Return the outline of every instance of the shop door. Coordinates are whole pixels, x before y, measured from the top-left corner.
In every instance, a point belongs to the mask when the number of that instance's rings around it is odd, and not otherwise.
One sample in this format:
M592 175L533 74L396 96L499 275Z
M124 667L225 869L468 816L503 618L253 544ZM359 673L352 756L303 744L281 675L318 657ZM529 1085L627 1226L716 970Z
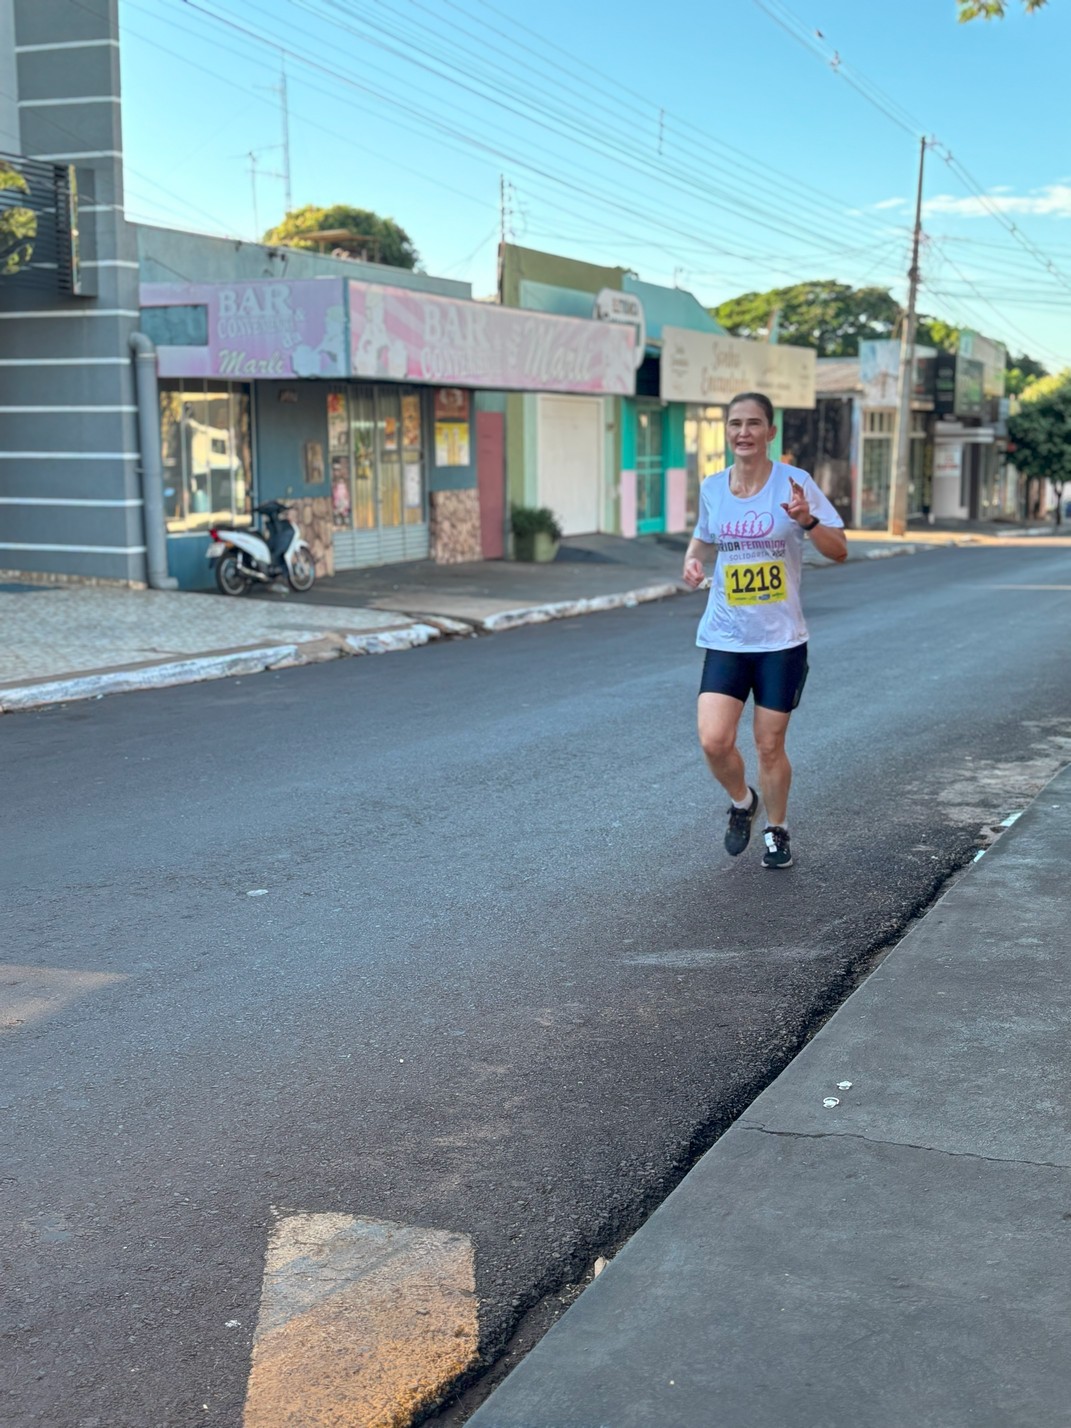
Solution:
M346 512L341 494L335 498L336 529L334 543L336 569L342 570L364 565L427 558L429 550L429 534L426 510L424 425L421 393L396 386L364 384L351 386L347 395L351 454L338 468L341 477L349 469L352 474L352 507Z
M859 525L863 528L884 528L889 523L889 499L892 469L893 432L896 418L895 412L873 410L864 412L861 475Z
M504 441L504 418L501 413L477 412L476 417L477 473L480 512L482 556L485 560L500 559L504 556L505 482Z
M662 427L662 409L658 406L637 405L636 423L637 534L662 532L665 526Z
M603 479L603 405L600 399L542 395L539 400L538 469L538 504L551 508L566 535L587 534L599 530L600 497Z

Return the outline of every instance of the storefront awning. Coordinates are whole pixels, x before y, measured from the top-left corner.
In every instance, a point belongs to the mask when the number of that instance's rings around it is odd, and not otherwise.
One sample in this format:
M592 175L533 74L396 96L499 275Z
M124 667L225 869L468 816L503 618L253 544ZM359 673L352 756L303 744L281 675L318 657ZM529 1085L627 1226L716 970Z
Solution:
M502 391L627 395L635 393L634 330L628 326L522 310L354 280L328 278L284 282L142 284L143 325L157 344L161 377L367 379Z
M353 376L482 389L564 393L630 395L636 390L633 356L635 333L628 326L502 307L495 304L451 299L392 287L349 282L349 309L351 372Z

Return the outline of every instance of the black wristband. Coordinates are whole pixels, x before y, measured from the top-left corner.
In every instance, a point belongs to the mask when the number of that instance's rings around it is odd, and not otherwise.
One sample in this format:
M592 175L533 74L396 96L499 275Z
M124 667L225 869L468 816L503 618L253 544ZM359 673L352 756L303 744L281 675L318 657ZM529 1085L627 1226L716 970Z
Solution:
M819 518L814 515L807 524L803 525L802 529L807 532L811 531L821 523Z

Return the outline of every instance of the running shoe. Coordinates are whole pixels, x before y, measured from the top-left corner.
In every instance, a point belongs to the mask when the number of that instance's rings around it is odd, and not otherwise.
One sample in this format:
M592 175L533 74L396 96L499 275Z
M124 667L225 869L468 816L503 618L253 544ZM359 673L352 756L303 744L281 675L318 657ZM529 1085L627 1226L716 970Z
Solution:
M734 803L729 810L729 821L725 837L725 846L728 853L733 857L741 855L749 844L753 821L758 811L759 801L757 792L749 786L752 797L750 808L737 808Z
M791 867L793 863L788 830L779 826L772 827L768 826L764 832L765 850L762 861L764 868L779 869Z

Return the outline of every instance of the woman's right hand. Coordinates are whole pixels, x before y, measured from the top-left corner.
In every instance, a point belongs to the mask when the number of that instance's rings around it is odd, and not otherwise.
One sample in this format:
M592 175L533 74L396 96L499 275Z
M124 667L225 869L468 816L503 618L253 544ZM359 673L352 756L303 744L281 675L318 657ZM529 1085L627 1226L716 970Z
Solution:
M702 583L705 577L704 564L697 558L686 560L683 571L683 579L690 588L697 589Z

